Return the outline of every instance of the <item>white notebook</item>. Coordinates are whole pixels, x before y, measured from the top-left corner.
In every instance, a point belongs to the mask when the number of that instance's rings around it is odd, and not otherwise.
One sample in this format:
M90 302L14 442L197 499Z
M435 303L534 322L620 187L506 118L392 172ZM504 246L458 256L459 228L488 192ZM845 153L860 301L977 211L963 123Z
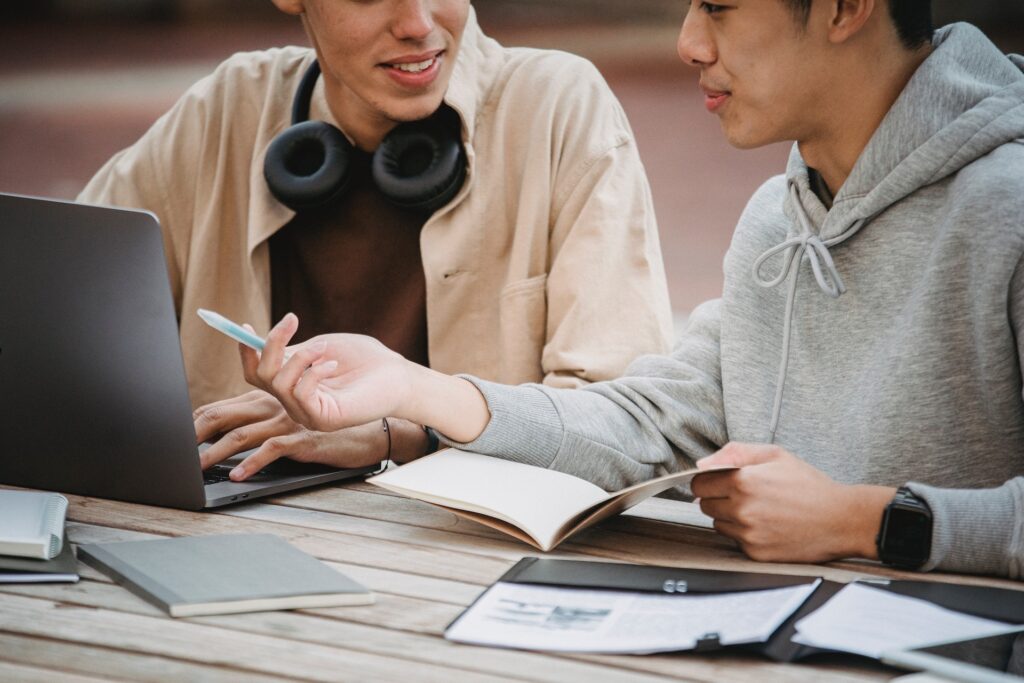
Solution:
M57 493L0 490L0 555L36 558L48 560L57 556L62 549L64 524L68 503L67 499Z

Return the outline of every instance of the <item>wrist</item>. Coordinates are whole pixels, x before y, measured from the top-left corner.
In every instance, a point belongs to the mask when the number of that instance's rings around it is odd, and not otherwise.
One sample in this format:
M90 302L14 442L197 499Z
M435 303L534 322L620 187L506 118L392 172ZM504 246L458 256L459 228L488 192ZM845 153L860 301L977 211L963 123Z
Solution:
M846 540L846 545L843 549L843 557L856 557L874 560L878 560L877 538L882 519L886 508L897 491L891 487L864 485L845 486L845 498L844 515L846 522L846 533L842 535Z
M420 425L401 418L388 418L391 434L391 459L398 464L403 464L421 457L425 454L428 439L426 434Z
M465 443L473 441L483 432L490 420L490 413L485 399L476 386L467 380L437 372L418 365L409 387L413 389L410 410L402 416L432 428L454 441Z

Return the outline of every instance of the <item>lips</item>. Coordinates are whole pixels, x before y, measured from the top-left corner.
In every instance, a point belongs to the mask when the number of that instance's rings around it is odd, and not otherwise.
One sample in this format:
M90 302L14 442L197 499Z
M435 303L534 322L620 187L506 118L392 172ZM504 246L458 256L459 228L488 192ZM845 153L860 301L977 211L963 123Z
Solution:
M713 113L717 111L723 107L731 96L731 92L727 90L722 90L709 87L701 83L700 88L704 94L704 103L707 110Z
M431 52L404 56L396 58L380 65L396 83L406 88L415 89L421 89L433 83L439 72L441 64L445 56L445 50L436 50Z

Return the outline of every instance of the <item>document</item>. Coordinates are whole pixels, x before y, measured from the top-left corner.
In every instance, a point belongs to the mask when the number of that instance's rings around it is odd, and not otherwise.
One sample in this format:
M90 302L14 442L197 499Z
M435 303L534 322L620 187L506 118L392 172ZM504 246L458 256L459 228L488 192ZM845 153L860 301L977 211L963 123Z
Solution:
M943 608L927 601L900 595L858 583L853 583L844 588L821 607L797 623L794 641L807 645L879 658L884 651L906 649L948 640L963 640L1005 630L1006 623L968 615Z
M463 643L546 651L639 654L695 649L701 641L724 645L764 642L815 590L820 581L791 587L766 590L694 595L589 590L497 582L447 630L445 638Z

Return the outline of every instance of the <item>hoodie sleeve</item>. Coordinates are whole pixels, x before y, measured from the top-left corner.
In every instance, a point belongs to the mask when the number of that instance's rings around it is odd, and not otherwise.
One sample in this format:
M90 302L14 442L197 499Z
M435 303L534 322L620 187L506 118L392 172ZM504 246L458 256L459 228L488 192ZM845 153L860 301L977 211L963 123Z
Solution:
M933 534L931 556L923 569L999 575L1015 579L1024 579L1024 476L1016 476L999 488L976 490L943 489L916 483L908 484L912 491L927 502L933 513ZM1024 256L1010 282L1009 301L1009 315L1017 345L1018 368L1024 368Z
M485 395L492 417L486 430L473 442L464 444L447 441L448 445L564 472L590 481L609 491L661 475L690 467L694 461L715 451L727 441L722 394L719 354L719 299L700 305L691 316L686 331L671 356L644 356L634 362L621 379L598 383L573 391L534 385L509 387L466 376Z

